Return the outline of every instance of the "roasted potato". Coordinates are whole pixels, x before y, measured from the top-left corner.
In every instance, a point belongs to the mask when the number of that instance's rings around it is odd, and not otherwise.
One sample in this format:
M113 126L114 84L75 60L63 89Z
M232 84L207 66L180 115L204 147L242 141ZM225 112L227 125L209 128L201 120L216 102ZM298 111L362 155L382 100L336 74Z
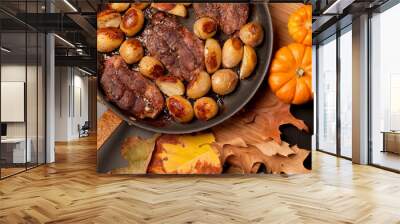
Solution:
M218 70L221 64L222 58L222 51L220 46L217 40L210 38L206 40L205 45L205 49L204 53L205 59L205 63L206 69L209 74L211 74Z
M97 51L100 52L105 53L110 52L114 50L120 46L124 39L124 35L122 31L120 29L116 28L101 28L97 30Z
M194 104L194 113L196 117L200 120L206 121L216 116L218 112L218 106L215 100L209 97L204 97L197 99Z
M139 9L134 7L130 7L125 13L122 17L122 20L120 25L120 29L128 36L132 36L139 32L142 28L144 23L144 16L143 12Z
M122 57L126 63L131 64L135 63L139 61L143 58L144 52L143 48L141 44L137 39L131 38L126 40L122 43L122 44L119 50L119 52Z
M167 99L167 107L172 117L177 121L181 123L186 123L192 120L194 115L193 109L191 104L188 100L181 96L172 96L168 98Z
M252 47L255 47L262 43L262 42L264 38L264 33L263 29L259 23L253 22L249 22L251 23L248 23L241 28L239 34L240 38L243 42L244 43Z
M207 17L203 17L197 20L196 20L193 26L193 30L195 35L201 39L206 40L204 39L210 38L215 35L215 34L217 30L217 25L216 21L211 18Z
M244 50L242 62L239 73L240 79L245 79L250 76L256 66L257 62L257 56L255 51L251 46L247 45L245 45L244 48Z
M140 73L149 78L154 80L155 79L163 75L165 70L164 67L161 62L156 59L156 58L150 56L146 56L142 58L139 63L139 69Z
M121 14L113 10L103 10L97 14L97 28L105 28L110 27L117 28L120 26L121 20Z
M157 78L156 80L156 84L163 93L168 96L181 95L183 95L185 92L185 87L181 80L180 80L174 76L167 75L169 76L162 76Z
M148 7L149 3L143 3L145 2L141 3L131 3L131 6L137 8L141 10L143 10Z
M176 6L172 9L169 11L168 12L168 13L178 16L182 17L186 17L187 15L187 11L186 7L182 4L176 4Z
M118 12L122 12L128 9L130 5L130 3L109 3L108 6L108 8L114 10Z
M238 76L233 70L229 69L222 69L217 71L213 74L211 78L212 82L212 90L216 93L220 95L226 95L234 91L238 83Z
M196 78L189 82L189 83L187 86L187 94L188 98L196 99L201 97L207 94L209 91L211 87L211 81L210 77L208 73L204 71L201 71Z
M243 45L239 38L235 37L229 39L224 43L222 51L222 63L225 68L232 68L238 65L242 59L243 55Z
M177 3L152 3L151 6L152 7L157 9L161 11L164 11L171 14L182 17L186 17L187 13L187 10L183 4Z

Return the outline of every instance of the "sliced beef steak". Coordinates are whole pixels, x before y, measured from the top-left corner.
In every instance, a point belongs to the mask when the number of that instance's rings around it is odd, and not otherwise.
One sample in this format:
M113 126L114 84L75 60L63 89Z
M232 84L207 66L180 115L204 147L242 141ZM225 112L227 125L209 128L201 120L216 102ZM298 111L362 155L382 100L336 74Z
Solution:
M191 32L180 24L178 22L174 17L166 15L165 13L159 12L153 15L151 23L145 30L143 34L144 42L145 47L148 49L149 53L163 63L171 74L179 78L190 82L200 71L204 70L204 47L203 42L199 39Z
M246 22L248 18L249 14L249 5L246 3L194 3L193 5L197 18L204 17L206 16L215 19L223 32L229 35L240 29Z
M155 84L147 79L138 72L130 70L127 65L120 56L114 56L104 61L104 70L100 79L100 83L108 100L116 104L120 108L128 112L137 118L143 119L144 118L154 118L163 110L164 104L164 100L163 96Z

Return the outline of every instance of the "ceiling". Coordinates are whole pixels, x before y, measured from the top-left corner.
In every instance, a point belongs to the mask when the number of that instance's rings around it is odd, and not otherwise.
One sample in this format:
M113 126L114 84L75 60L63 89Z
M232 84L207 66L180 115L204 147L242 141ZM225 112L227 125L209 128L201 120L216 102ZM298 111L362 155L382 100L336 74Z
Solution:
M56 33L55 43L56 65L59 64L84 67L94 72L96 68L96 33L95 29L96 23L96 14L98 3L94 0L47 0L47 6L45 0L0 0L0 15L1 45L11 51L7 52L2 51L2 61L6 60L13 63L25 63L26 60L36 62L37 52L44 49L44 43L37 43L38 40L44 40L43 32ZM37 34L41 36L37 40Z
M313 0L313 43L316 44L325 39L333 34L337 31L352 23L352 19L359 16L361 14L375 9L389 1L390 0L319 0Z

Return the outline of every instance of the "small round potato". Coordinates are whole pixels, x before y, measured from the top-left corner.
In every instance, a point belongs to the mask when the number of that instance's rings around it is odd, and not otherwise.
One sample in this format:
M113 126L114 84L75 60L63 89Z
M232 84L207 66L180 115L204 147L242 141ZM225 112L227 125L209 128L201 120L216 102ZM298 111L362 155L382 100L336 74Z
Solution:
M122 31L120 29L116 28L101 28L97 30L97 51L99 52L106 53L110 52L114 50L120 46L124 39L124 35Z
M244 43L252 47L255 47L262 43L262 42L264 38L264 33L263 29L259 23L254 22L250 22L245 25L240 29L240 33L239 34L240 38L243 42Z
M208 73L204 71L201 71L197 76L196 78L189 82L189 83L187 86L187 94L188 98L195 99L199 98L207 94L209 91L211 87L211 81L210 77Z
M194 114L193 109L191 104L188 100L181 96L172 96L168 98L167 99L167 107L169 111L169 112L173 117L175 120L181 123L186 123L192 120L194 116Z
M238 83L238 76L233 70L229 69L222 69L215 72L212 76L212 90L216 93L220 95L226 95L234 91Z
M152 2L151 7L161 11L165 11L167 12L173 9L178 4L174 3L170 3L166 2L167 3L153 3Z
M187 11L186 7L182 4L178 3L153 3L152 2L151 7L161 11L167 12L174 15L182 17L186 17L187 15Z
M186 17L187 15L187 11L186 7L182 4L176 4L176 6L172 9L169 11L168 12L168 13L178 16L182 17Z
M143 12L139 9L134 7L130 7L125 13L122 17L122 20L120 25L120 29L128 36L132 36L139 32L142 28L144 23L144 16Z
M250 76L256 66L257 62L257 56L255 51L251 46L247 45L245 45L244 48L244 50L242 62L240 69L240 74L239 72L240 79L245 79Z
M222 58L222 51L220 46L217 40L210 38L206 40L205 45L204 55L205 57L205 63L206 69L209 74L211 74L218 70L221 64Z
M206 121L216 116L218 112L218 106L215 100L209 97L202 97L195 101L194 106L194 112L196 117L200 120Z
M118 12L122 12L128 9L130 5L130 3L109 3L108 6L109 9L112 9Z
M131 38L126 40L122 43L122 44L119 50L119 52L122 57L127 64L132 64L137 62L140 61L144 54L144 52L143 48L141 44L137 39Z
M97 14L97 28L105 28L110 27L117 28L120 26L121 20L121 14L113 10L103 10Z
M156 80L156 84L163 93L168 96L181 95L183 95L185 92L185 87L181 80L180 80L174 76L166 75L168 76L162 76L157 78Z
M243 55L243 45L239 38L235 37L229 39L224 43L222 51L222 63L225 68L232 68L238 65L242 59Z
M142 58L139 63L139 69L140 73L149 78L154 80L155 79L163 75L164 73L164 67L160 61L153 57L149 56L146 56Z
M139 9L142 10L148 7L149 3L131 3L131 6Z
M203 17L195 21L193 26L194 34L201 39L206 40L204 39L210 38L215 35L215 34L217 30L217 25L216 21L211 18L207 17Z

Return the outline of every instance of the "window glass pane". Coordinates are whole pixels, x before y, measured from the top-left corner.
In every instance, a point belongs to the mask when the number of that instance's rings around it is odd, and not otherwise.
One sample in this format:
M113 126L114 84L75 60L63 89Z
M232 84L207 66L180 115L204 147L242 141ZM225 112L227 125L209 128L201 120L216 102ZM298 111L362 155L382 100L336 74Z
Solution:
M1 122L5 131L2 134L1 144L2 178L25 170L26 162L30 162L31 157L29 143L27 145L26 136L25 103L26 79L26 32L17 33L11 32L1 34L1 46L6 50L1 50L1 88Z
M341 131L341 135L340 139L341 141L341 145L340 149L343 156L351 158L352 156L352 34L351 30L341 35L340 40L340 98L340 111Z
M327 152L336 153L336 40L334 37L333 40L319 46L318 51L318 90L317 94L318 102L318 148Z
M371 20L372 32L372 53L371 57L372 61L371 87L372 89L371 106L371 110L372 163L398 170L400 170L400 114L399 110L400 80L400 66L398 54L400 51L400 46L398 42L400 38L400 32L393 27L397 27L400 20L400 3L392 8L380 14L374 15Z

